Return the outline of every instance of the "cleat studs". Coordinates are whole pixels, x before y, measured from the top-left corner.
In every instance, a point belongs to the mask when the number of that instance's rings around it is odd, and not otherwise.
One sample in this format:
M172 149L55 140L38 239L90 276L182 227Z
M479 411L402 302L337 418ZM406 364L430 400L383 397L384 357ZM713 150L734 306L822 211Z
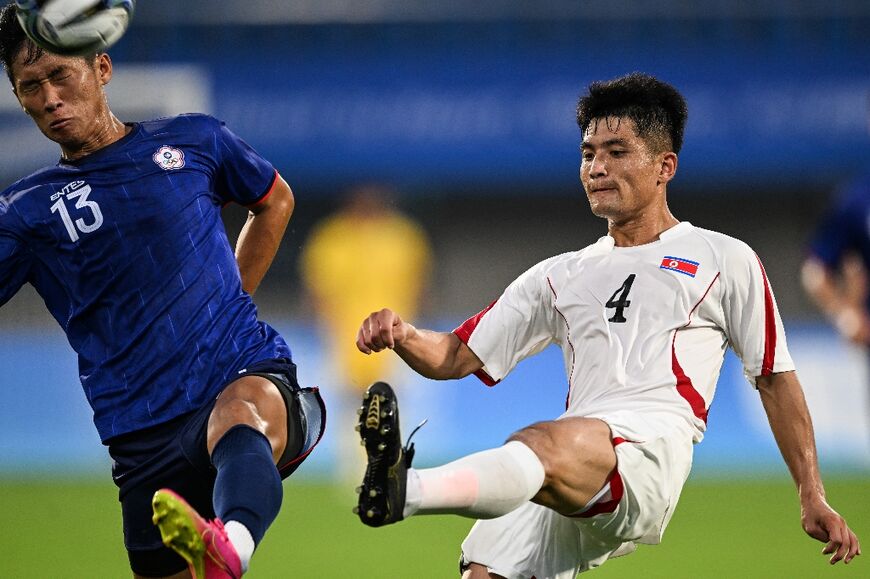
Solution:
M371 519L372 518L374 518L375 514L374 510L370 509L366 512L366 516Z
M360 511L360 510L359 506L354 506L352 510L353 513L358 515Z
M386 448L386 444L384 443L379 443L378 448L379 451L384 451Z
M371 489L368 494L370 498L375 498L378 494L378 493L377 489Z
M378 401L382 403L386 401L386 397L383 395L378 395Z
M363 415L365 411L363 407L361 407L357 409L357 415L359 416Z
M361 494L363 488L360 484L360 486L357 486L355 489L356 494Z
M360 440L360 444L361 446L365 446L365 440Z
M360 432L361 430L361 426L362 425L358 424L354 426L355 431Z
M384 426L379 431L381 435L385 435L390 432L390 428L388 426Z

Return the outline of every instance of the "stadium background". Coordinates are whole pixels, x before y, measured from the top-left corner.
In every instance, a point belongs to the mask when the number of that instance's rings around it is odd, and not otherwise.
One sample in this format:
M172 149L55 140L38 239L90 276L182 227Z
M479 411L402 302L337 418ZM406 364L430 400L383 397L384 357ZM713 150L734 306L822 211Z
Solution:
M198 110L221 118L275 164L297 193L297 209L285 242L256 300L263 316L288 336L305 383L319 385L332 406L348 404L332 379L299 278L299 252L313 224L334 210L347 186L378 180L395 184L400 208L421 222L435 246L435 272L422 317L426 326L447 330L492 301L509 281L539 259L588 244L604 232L604 223L591 216L577 180L579 135L572 114L578 96L588 83L640 69L680 87L688 99L690 115L678 177L669 194L676 216L745 239L766 262L811 408L830 498L870 542L870 436L866 357L840 341L802 295L798 272L807 239L838 183L866 168L870 159L867 112L870 107L870 6L866 2L742 1L657 2L316 0L228 2L227 1L141 2L129 33L111 52L116 64L109 102L123 121ZM107 458L97 439L77 378L75 358L36 294L27 288L0 311L0 510L13 524L1 525L0 577L117 577L125 574ZM830 573L858 577L866 561L831 572L798 527L797 502L757 401L734 358L727 359L710 417L708 438L697 449L696 467L664 545L608 565L597 575L807 577ZM348 514L354 495L337 481L336 439L354 435L351 425L332 422L324 445L287 485L286 506L256 561L251 577L441 577L453 574L457 546L469 523L443 517L414 520L384 532L364 529ZM406 375L401 383L406 426L427 416L431 422L416 437L422 466L499 443L515 428L560 412L566 384L558 352L550 348L491 391L472 379L436 385ZM0 185L4 187L31 170L56 160L57 153L21 112L10 91L0 91ZM228 207L225 220L232 238L241 226L245 211ZM366 567L383 554L391 557L384 568ZM54 558L50 574L44 569L46 555Z

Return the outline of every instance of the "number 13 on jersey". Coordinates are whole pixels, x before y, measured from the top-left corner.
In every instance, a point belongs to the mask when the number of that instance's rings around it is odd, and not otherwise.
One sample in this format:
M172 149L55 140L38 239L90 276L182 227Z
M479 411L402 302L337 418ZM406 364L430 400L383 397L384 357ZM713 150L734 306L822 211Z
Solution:
M80 233L90 233L98 229L103 223L103 216L99 206L95 201L88 200L88 196L92 191L90 186L81 181L76 181L63 188L60 193L52 197L57 199L51 206L51 212L60 214L61 219L72 242L78 242ZM84 210L90 213L74 220L65 202L75 200L74 210Z

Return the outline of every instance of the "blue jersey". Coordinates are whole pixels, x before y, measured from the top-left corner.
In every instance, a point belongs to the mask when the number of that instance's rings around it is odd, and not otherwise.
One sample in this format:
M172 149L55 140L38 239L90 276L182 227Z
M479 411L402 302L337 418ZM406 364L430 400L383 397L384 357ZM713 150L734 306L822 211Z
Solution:
M860 256L865 267L870 271L870 173L849 183L838 191L834 207L823 220L817 230L810 244L810 252L830 269L838 268L845 254L852 252Z
M250 296L242 290L238 266L221 222L220 207L229 202L253 205L269 194L277 176L274 168L220 122L206 115L184 115L131 125L131 131L121 139L79 160L59 162L18 182L0 194L0 306L11 298L25 282L34 286L78 355L80 376L101 440L154 425L201 407L248 364L268 358L290 357L289 348L276 331L260 321Z

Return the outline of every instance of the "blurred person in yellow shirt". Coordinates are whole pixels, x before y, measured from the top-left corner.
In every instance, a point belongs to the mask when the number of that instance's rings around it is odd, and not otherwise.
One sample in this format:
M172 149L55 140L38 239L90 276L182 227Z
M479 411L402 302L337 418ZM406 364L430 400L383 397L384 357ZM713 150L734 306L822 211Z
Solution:
M302 275L314 304L315 312L324 329L325 339L340 380L357 393L365 390L372 382L385 379L394 361L387 357L368 357L359 355L355 342L359 320L387 304L399 304L416 315L419 311L423 288L427 285L431 267L432 255L428 239L421 226L393 207L394 190L382 185L366 184L351 189L342 207L315 227L302 253Z
M400 304L404 311L419 313L424 289L428 284L432 262L432 253L427 235L419 224L395 208L395 191L386 185L365 184L349 189L341 208L315 226L304 247L301 259L302 276L313 304L314 312L320 325L333 379L344 387L345 401L337 405L337 409L346 407L346 412L356 411L358 395L375 381L388 379L399 367L392 358L384 356L360 356L355 341L359 320L389 304ZM353 432L338 435L338 440L351 442L352 448L340 448L342 470L346 476L357 478L363 467L364 456L356 442ZM349 424L353 422L339 419L335 424Z

